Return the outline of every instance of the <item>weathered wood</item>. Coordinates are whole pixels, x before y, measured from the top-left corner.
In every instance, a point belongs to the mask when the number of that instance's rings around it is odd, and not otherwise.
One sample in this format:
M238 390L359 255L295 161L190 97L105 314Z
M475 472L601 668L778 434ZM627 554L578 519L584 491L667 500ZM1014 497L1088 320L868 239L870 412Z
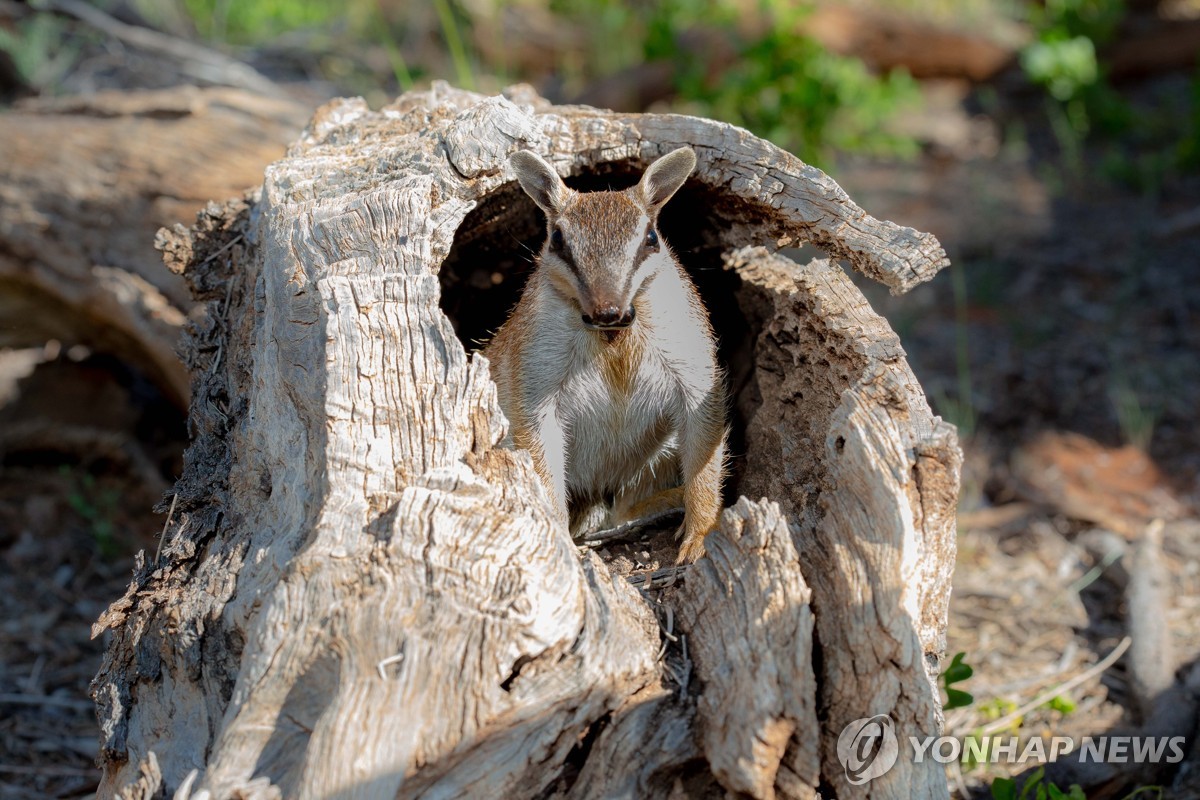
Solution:
M191 304L181 280L163 269L150 244L158 227L190 218L211 198L224 198L259 183L264 166L283 154L286 143L303 126L305 111L295 103L265 99L240 91L183 89L26 101L0 115L0 320L0 348L39 346L50 338L114 353L144 372L182 406L189 396L188 375L174 350Z
M818 676L819 703L833 737L822 736L823 774L837 789L839 797L854 797L861 788L848 785L837 761L836 734L854 719L890 713L900 737L936 735L943 726L935 681L944 641L956 544L954 521L961 456L953 427L933 416L896 336L839 267L820 259L799 270L785 257L752 247L732 254L728 264L747 281L741 300L749 315L761 321L755 354L755 381L738 401L749 409L747 465L740 488L745 494L767 496L780 503L792 523L801 562L812 592L823 673ZM931 760L916 765L902 758L893 770L869 784L871 798L939 797L946 791L942 767Z
M811 735L818 729L812 655L810 595L785 517L774 503L751 503L744 497L727 511L721 533L710 537L709 556L693 566L678 597L677 606L704 689L697 701L698 733L702 748L714 774L725 788L757 798L770 798L778 788L782 797L813 798L819 782L819 738Z
M819 782L845 797L931 797L948 795L931 770L906 764L866 787L843 786L832 748L845 721L887 709L903 731L936 731L940 721L931 675L943 645L958 457L952 430L932 417L890 331L832 265L800 267L758 251L734 259L756 355L741 406L748 424L741 492L768 499L728 508L704 558L668 588L637 590L559 527L527 453L503 446L506 428L485 358L469 358L440 302L438 274L454 243L485 234L460 230L471 209L511 189L505 158L520 146L539 150L566 175L639 168L677 145L690 144L701 157L696 182L710 203L718 248L778 237L815 240L899 291L933 275L945 261L935 238L868 217L827 176L737 128L689 117L618 115L581 107L553 108L522 87L489 99L439 85L371 113L361 101L338 101L321 109L286 159L268 169L260 195L205 213L195 230L163 232L159 245L207 309L185 344L193 379L192 442L161 561L139 565L129 590L96 624L113 638L94 688L103 728L104 797L155 784L182 797L712 796L811 797ZM504 236L515 206L489 218ZM823 668L814 673L813 619Z

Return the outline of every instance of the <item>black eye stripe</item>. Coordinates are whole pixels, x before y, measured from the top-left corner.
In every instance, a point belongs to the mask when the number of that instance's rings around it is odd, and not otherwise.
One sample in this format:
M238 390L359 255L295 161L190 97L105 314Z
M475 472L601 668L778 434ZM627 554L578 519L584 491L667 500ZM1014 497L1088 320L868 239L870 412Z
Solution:
M561 260L565 263L572 273L578 276L581 274L577 265L569 253L562 253L560 256Z
M581 274L570 250L567 246L561 229L555 226L551 232L548 243L550 252L554 253L567 267L571 272L578 276Z

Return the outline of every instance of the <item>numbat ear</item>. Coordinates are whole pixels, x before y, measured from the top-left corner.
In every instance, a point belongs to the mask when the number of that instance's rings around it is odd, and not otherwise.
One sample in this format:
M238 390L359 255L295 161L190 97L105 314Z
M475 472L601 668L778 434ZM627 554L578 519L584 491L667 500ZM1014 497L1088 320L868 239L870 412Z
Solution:
M689 147L682 147L660 158L649 166L639 184L646 209L651 212L658 212L683 184L695 168L697 161L694 151Z
M536 204L549 216L555 216L560 213L571 190L563 182L555 170L533 151L517 151L510 156L508 161L523 189Z

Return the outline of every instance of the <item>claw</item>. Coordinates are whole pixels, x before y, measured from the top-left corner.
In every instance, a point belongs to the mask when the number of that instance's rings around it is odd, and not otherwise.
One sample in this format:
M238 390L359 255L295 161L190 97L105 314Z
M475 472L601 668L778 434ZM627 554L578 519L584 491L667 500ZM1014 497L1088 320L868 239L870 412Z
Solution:
M698 536L687 536L681 546L677 564L688 564L693 563L705 554L704 538L703 534Z

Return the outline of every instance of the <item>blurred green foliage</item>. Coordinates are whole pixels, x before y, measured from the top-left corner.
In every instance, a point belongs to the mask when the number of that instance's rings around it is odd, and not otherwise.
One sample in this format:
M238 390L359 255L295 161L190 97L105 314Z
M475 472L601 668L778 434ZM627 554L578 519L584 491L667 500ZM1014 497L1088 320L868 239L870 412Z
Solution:
M832 54L808 37L786 36L773 29L766 36L746 46L737 62L712 85L697 81L682 84L682 97L701 103L706 115L740 124L815 164L826 163L836 151L909 158L917 153L917 143L911 137L888 130L888 121L897 111L920 103L915 81L905 72L894 72L881 77L871 74L860 60Z
M1153 195L1170 173L1200 168L1200 71L1192 81L1189 109L1181 116L1176 108L1154 111L1136 110L1110 83L1099 52L1113 41L1128 11L1123 0L1046 0L1045 5L1030 4L1026 15L1036 37L1020 54L1020 63L1027 77L1047 91L1047 113L1068 173L1078 179L1085 170L1084 146L1088 141L1104 140L1098 161L1098 174Z
M1042 707L1059 713L1063 715L1070 714L1077 710L1077 705L1068 695L1056 695L1042 705Z
M917 143L909 136L891 131L889 121L898 110L918 106L920 95L914 79L902 72L875 76L859 59L833 54L798 30L812 3L786 0L760 0L755 8L737 0L659 0L655 2L596 0L546 0L547 8L567 30L582 32L582 51L562 59L562 84L577 88L649 62L670 63L678 109L719 118L752 130L813 163L826 165L836 151L895 157L915 155ZM207 40L242 45L260 44L287 32L306 29L337 29L385 48L399 87L408 89L418 77L448 77L467 89L476 87L475 69L504 73L502 66L482 64L470 47L476 25L493 23L498 6L436 0L432 4L453 75L440 75L437 66L418 64L405 57L400 20L377 0L349 0L343 4L321 0L181 0L198 33ZM688 45L685 38L697 31L723 38L734 51L722 69L712 70L708 54Z
M747 128L814 164L826 164L837 151L895 157L914 156L918 146L912 138L890 130L888 123L896 112L919 105L920 96L915 81L904 71L873 75L860 59L832 54L800 30L812 3L759 1L756 12L748 14L746 4L735 0L663 0L653 3L614 3L603 0L552 0L550 7L570 19L590 23L593 33L589 45L595 57L587 59L610 73L646 62L670 62L680 110L721 119ZM725 35L733 52L728 64L714 74L709 51L684 44L684 34L697 30Z
M1019 791L1016 780L1009 778L997 778L989 788L993 800L1087 800L1087 796L1078 784L1072 784L1065 790L1045 778L1045 766L1039 768L1025 778Z
M1083 144L1094 131L1110 134L1122 133L1133 122L1130 110L1107 82L1097 51L1112 39L1125 13L1124 0L1046 0L1044 5L1028 6L1028 18L1035 35L1034 41L1025 47L1020 56L1022 68L1031 81L1044 87L1048 91L1047 113L1069 172L1078 177L1083 171Z
M65 21L50 14L34 14L16 22L12 31L0 26L0 49L8 54L21 79L30 87L38 91L43 91L54 87L75 64L79 49L76 43L64 36Z
M1131 384L1128 375L1118 366L1114 373L1109 392L1124 442L1148 453L1158 419L1161 413L1161 406L1149 393L1137 391Z
M451 7L449 0L434 0L434 4L442 30L443 36L454 64L457 78L460 85L469 90L476 89L474 76L459 29L459 24L454 11Z
M180 0L199 35L206 40L241 45L256 45L292 31L321 28L346 29L359 34L372 25L377 9L376 3L358 0L336 3L328 0L185 0Z
M91 535L97 552L103 557L110 558L118 553L115 518L120 505L120 498L117 492L110 488L101 488L92 474L63 466L58 473L65 479L71 482L72 488L67 498L69 507L82 519Z
M1179 146L1178 158L1181 165L1188 169L1200 169L1200 65L1197 65L1196 71L1192 79L1190 87L1190 112L1185 122L1185 130Z
M568 99L603 80L627 75L647 64L666 65L671 95L655 108L713 117L740 125L819 166L827 166L838 152L892 158L914 156L919 144L893 122L899 112L920 107L920 89L905 71L875 74L860 59L833 54L803 31L817 0L520 0L434 0L425 6L387 0L134 0L132 5L153 24L179 35L196 35L209 42L303 60L305 75L332 81L343 92L364 94L373 104L431 78L445 77L464 87L492 91L507 82L531 80ZM1046 90L1045 110L1062 157L1051 168L1053 183L1094 173L1153 193L1176 171L1200 168L1200 72L1193 82L1190 108L1135 109L1108 82L1102 55L1128 13L1124 0L966 0L892 0L888 7L957 24L977 25L990 14L1025 19L1034 37L1019 56L1026 77ZM50 13L34 13L10 29L0 28L0 49L9 53L24 81L38 92L53 92L77 59L78 27ZM554 74L524 74L529 62L507 56L505 14L517 10L516 19L551 19L541 31ZM539 39L525 38L519 46L539 47ZM116 0L97 0L102 9Z
M1111 41L1125 13L1124 0L1046 0L1044 5L1029 5L1028 18L1036 37L1021 53L1021 65L1031 80L1046 87L1051 96L1063 103L1082 101L1086 112L1093 116L1112 98L1103 96L1109 93L1097 56L1097 49Z
M1021 63L1026 73L1034 82L1044 85L1055 99L1066 103L1080 95L1083 89L1094 84L1100 74L1093 40L1085 36L1076 36L1068 39L1035 42L1022 52Z

